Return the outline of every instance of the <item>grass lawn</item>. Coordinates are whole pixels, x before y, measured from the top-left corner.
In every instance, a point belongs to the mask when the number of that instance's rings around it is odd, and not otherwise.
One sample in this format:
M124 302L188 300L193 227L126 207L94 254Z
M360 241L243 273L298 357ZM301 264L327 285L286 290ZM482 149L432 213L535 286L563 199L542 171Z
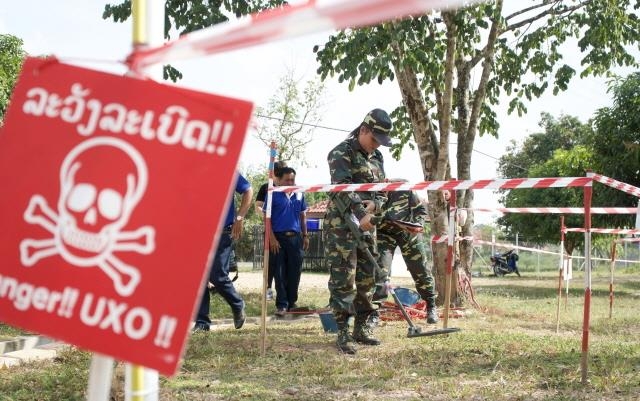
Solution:
M462 328L460 332L443 336L407 338L407 325L404 321L386 322L375 331L384 343L377 347L360 346L355 356L340 355L335 349L335 334L324 334L318 317L268 323L266 357L260 355L260 326L250 322L242 330L222 329L193 335L189 341L179 373L173 377L160 379L160 400L474 400L637 400L640 396L640 315L637 310L640 297L640 273L617 272L613 317L609 319L608 272L593 272L588 384L582 385L580 368L583 306L583 276L575 271L567 299L560 302L560 330L556 334L557 272L524 272L522 277L477 277L472 280L481 310L466 310L463 318L449 319L449 326ZM71 348L53 359L0 370L0 400L83 400L91 354ZM327 306L327 289L315 288L301 292L301 304L315 308ZM260 297L257 291L244 292L249 316L259 316ZM123 400L123 364L118 363L114 377L113 400ZM228 307L216 296L212 307L220 317L229 317ZM409 286L410 281L404 279L397 283Z

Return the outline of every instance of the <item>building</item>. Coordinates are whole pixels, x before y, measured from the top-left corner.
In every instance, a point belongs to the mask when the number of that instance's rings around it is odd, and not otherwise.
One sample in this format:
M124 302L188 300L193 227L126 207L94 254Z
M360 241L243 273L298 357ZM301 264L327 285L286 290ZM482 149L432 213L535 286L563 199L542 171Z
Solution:
M307 228L310 240L309 248L303 260L303 271L327 271L327 264L324 256L323 225L323 220L329 200L324 200L308 207L307 212ZM253 270L261 270L263 266L264 244L264 225L255 225L252 230L253 240Z

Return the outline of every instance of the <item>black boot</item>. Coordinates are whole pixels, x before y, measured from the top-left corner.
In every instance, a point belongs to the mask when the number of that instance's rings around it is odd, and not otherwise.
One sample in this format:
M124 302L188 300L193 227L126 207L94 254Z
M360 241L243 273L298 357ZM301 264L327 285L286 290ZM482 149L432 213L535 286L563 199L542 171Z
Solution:
M427 315L426 320L428 324L433 324L438 323L439 319L438 313L436 308L435 303L429 303L426 310Z
M356 352L354 341L349 331L349 322L348 324L349 314L336 313L334 312L338 329L336 344L339 351L346 354L355 354Z
M388 292L385 286L383 285L376 285L372 298L372 302L377 303L381 303L382 301L386 301L388 297Z
M378 326L380 321L380 314L378 310L374 310L369 316L367 322L370 326L372 329Z
M368 320L370 312L364 313L358 313L355 318L355 321L353 334L353 338L356 342L367 345L379 345L382 343L377 338L373 337L373 331L372 327L368 324Z
M235 329L239 329L242 328L246 320L245 306L244 301L241 310L233 311L233 320Z

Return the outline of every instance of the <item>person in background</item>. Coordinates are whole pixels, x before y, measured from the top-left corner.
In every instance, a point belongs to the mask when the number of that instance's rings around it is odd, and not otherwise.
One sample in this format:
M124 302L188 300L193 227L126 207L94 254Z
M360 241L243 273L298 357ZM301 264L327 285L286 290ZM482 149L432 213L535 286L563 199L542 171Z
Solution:
M266 295L267 300L273 300L273 285L275 270L275 255L271 252L269 253L268 270L268 279ZM268 181L267 183L262 184L257 193L255 203L254 203L256 213L260 216L264 216L263 210L263 206L266 202L268 189ZM282 161L274 162L274 186L278 186L278 176L281 168L287 167L286 162Z
M241 296L236 290L229 276L230 257L233 247L233 241L238 240L242 235L244 219L251 205L253 193L250 183L238 172L235 188L235 192L241 195L241 202L237 214L234 200L232 196L224 225L212 263L205 289L203 293L193 332L210 331L211 320L209 316L210 306L210 295L209 288L214 285L216 290L231 307L235 329L239 329L243 326L246 319L245 310L245 303Z
M276 312L276 316L282 317L286 312L296 308L299 286L302 270L304 252L309 248L309 238L306 225L306 214L307 206L303 193L275 192L272 194L270 246L270 251L275 257ZM280 186L295 186L296 171L290 167L281 167L278 172L278 182Z
M426 313L426 320L429 325L439 322L436 304L436 293L433 275L427 259L427 245L422 234L423 227L427 220L428 214L422 202L414 191L394 191L387 193L388 200L384 207L384 219L377 227L377 243L379 255L376 276L376 290L373 296L373 301L380 301L387 298L387 283L390 277L391 267L395 249L399 246L406 265L415 283L416 289L422 299L427 302ZM417 223L419 226L402 225L401 222ZM377 313L371 316L375 324ZM393 180L395 181L406 182L406 180Z
M366 244L371 254L375 256L375 226L372 220L375 213L380 213L386 200L384 193L378 192L336 192L330 199L325 217L326 241L325 247L330 274L328 285L330 293L330 303L338 328L336 344L339 351L348 354L355 354L356 350L354 342L370 345L379 345L380 341L373 336L373 329L368 323L369 316L375 309L372 303L372 295L375 288L374 273L374 264L356 242L358 233L354 233L350 220L356 221L360 230L370 234L371 242ZM361 124L349 134L347 138L330 151L327 157L332 184L342 184L383 182L385 178L382 155L377 147L391 145L389 134L392 128L391 118L383 109L374 109L367 114ZM353 334L349 330L349 318L355 316Z

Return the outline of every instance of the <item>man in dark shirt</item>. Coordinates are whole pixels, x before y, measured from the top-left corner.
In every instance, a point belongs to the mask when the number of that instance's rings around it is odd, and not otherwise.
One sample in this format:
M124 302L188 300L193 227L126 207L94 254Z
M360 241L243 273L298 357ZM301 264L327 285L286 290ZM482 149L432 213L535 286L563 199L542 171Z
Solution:
M250 184L241 174L237 174L235 192L242 195L240 206L236 215L234 199L232 197L222 232L210 270L209 275L197 315L193 331L209 331L211 322L209 317L210 305L210 296L209 289L210 285L215 286L217 293L221 295L230 306L233 314L234 327L239 330L246 320L244 300L236 290L229 276L229 267L233 241L239 239L242 234L244 217L250 208L253 192Z

